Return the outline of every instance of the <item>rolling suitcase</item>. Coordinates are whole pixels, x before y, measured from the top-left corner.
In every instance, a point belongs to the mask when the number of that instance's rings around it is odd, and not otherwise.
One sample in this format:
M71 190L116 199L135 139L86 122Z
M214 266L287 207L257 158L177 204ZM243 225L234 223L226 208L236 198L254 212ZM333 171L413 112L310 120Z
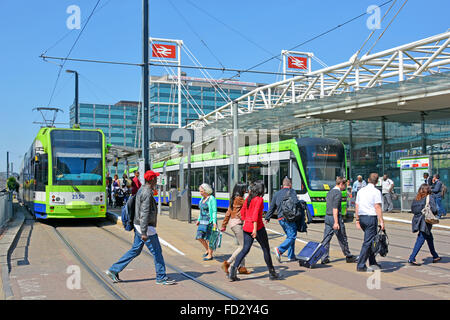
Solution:
M316 242L308 242L306 245L300 252L297 256L298 262L299 260L299 265L304 267L311 268L319 261L326 252L326 250L324 246L320 243Z

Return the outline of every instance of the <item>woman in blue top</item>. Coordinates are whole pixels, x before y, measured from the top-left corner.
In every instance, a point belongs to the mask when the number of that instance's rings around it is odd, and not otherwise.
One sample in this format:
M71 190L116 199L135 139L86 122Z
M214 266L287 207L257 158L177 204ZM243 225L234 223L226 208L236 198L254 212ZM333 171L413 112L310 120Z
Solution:
M203 260L212 260L212 250L209 246L209 241L211 234L212 230L217 228L217 203L215 197L212 195L213 191L211 187L208 184L204 183L199 187L199 191L202 196L202 198L199 203L200 214L196 224L198 227L196 237L204 247L206 250Z

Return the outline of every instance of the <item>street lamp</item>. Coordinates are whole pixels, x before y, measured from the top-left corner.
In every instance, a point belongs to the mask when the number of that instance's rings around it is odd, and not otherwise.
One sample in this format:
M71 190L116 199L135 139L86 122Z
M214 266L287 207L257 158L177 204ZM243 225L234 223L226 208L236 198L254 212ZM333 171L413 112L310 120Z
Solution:
M74 73L75 75L75 118L74 125L78 125L79 123L78 115L79 105L78 98L79 94L78 85L78 72L73 70L66 70L67 73Z

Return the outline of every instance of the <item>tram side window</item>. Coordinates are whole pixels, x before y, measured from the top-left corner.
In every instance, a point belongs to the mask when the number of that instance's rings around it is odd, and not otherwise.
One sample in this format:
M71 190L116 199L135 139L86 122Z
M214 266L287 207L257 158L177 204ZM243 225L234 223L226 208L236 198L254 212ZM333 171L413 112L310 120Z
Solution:
M303 180L302 180L300 171L298 165L296 161L293 162L292 181L292 188L298 193L304 193L306 192L306 188L304 186Z
M239 167L239 177L238 181L241 183L247 183L246 176L247 178L247 165L245 164L240 164Z
M179 176L178 178L178 171L170 171L167 173L168 179L168 184L170 188L177 188Z
M219 166L221 167L217 167L217 192L228 192L228 166Z
M215 192L215 182L214 184L215 178L214 167L207 167L209 168L205 168L205 172L204 181L202 182L209 184Z
M272 178L273 176L272 183L272 191L275 192L281 189L282 187L282 182L285 177L289 177L289 161L287 160L281 160L283 161L273 162L271 164L271 169L276 171L272 171Z
M38 191L45 191L45 187L48 183L48 155L46 154L41 154L39 162L35 162L35 168L34 166L35 172L36 186L35 190Z
M191 191L198 191L199 187L203 182L203 168L201 168L191 169L190 184Z
M250 164L248 165L247 176L247 183L249 184L256 181L260 180L264 181L265 189L265 193L268 193L268 174L267 176L268 170L268 165L265 165L261 163L258 163L254 164Z

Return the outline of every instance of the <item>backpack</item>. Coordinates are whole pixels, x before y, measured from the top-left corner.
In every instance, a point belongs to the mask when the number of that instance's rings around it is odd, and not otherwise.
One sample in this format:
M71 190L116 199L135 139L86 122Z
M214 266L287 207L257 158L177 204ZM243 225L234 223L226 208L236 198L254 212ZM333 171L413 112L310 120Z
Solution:
M122 223L126 231L132 231L134 228L134 223L133 223L135 215L135 195L134 195L129 198L129 199L126 204L122 207L121 217Z
M387 235L385 231L381 229L380 225L379 228L377 235L376 235L372 244L372 251L376 256L376 254L380 254L380 256L385 257L388 253L388 249L389 241Z
M302 200L298 202L296 209L298 213L297 214L296 221L295 219L297 226L297 231L301 233L303 233L307 232L307 228L308 228L306 220L306 212L307 210L305 201Z
M297 216L297 199L294 200L290 195L290 189L288 189L286 194L283 199L280 206L280 211L279 211L288 222L294 222Z

